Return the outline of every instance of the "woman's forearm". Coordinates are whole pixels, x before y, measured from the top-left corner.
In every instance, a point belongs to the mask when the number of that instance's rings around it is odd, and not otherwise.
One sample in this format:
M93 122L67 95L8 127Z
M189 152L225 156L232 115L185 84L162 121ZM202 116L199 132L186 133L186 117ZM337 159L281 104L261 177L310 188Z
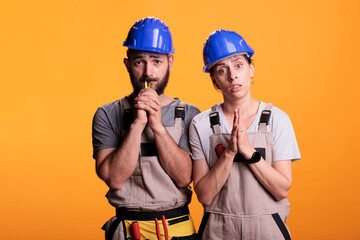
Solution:
M292 183L291 160L287 160L279 161L274 162L272 166L266 162L262 157L258 163L249 164L250 169L265 188L273 195L276 200L280 200L286 198Z
M197 160L194 161L194 188L197 195L199 201L204 205L209 205L224 185L230 173L231 168L235 154L229 151L225 150L218 161L213 168L209 171L208 165L205 159Z

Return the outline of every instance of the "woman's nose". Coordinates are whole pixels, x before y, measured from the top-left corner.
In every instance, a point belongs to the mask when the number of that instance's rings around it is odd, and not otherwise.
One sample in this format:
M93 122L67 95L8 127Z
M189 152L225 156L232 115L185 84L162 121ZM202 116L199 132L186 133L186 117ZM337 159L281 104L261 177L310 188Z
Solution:
M230 67L229 70L229 81L233 81L233 80L237 79L237 75L235 70Z

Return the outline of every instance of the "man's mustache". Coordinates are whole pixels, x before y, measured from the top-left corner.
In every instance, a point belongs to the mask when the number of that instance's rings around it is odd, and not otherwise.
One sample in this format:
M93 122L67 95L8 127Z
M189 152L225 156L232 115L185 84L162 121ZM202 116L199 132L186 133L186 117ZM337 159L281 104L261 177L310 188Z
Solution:
M159 78L153 78L144 76L140 78L139 81L143 82L147 81L148 82L155 81L159 81Z

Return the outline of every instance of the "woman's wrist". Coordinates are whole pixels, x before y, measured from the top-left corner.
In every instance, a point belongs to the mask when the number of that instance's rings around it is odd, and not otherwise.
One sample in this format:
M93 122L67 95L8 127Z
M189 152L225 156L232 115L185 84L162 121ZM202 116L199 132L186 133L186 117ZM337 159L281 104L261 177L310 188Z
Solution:
M245 159L249 160L253 155L256 151L252 146L248 146L250 147L245 148L241 153Z
M224 152L225 157L228 158L234 159L234 158L238 152L231 150L228 148L226 148Z

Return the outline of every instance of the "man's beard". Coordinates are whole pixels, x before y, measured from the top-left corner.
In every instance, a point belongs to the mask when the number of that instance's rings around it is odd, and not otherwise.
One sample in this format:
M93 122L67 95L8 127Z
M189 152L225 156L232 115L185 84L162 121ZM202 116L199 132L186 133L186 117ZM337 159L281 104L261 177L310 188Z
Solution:
M168 67L165 75L161 80L161 82L159 78L154 78L143 76L140 77L140 79L136 79L133 74L131 70L132 69L129 69L129 73L132 85L134 90L133 91L133 92L136 97L143 88L144 88L145 82L146 81L150 82L152 81L156 81L157 83L156 88L154 89L157 93L159 95L163 94L166 87L168 83L170 72Z

